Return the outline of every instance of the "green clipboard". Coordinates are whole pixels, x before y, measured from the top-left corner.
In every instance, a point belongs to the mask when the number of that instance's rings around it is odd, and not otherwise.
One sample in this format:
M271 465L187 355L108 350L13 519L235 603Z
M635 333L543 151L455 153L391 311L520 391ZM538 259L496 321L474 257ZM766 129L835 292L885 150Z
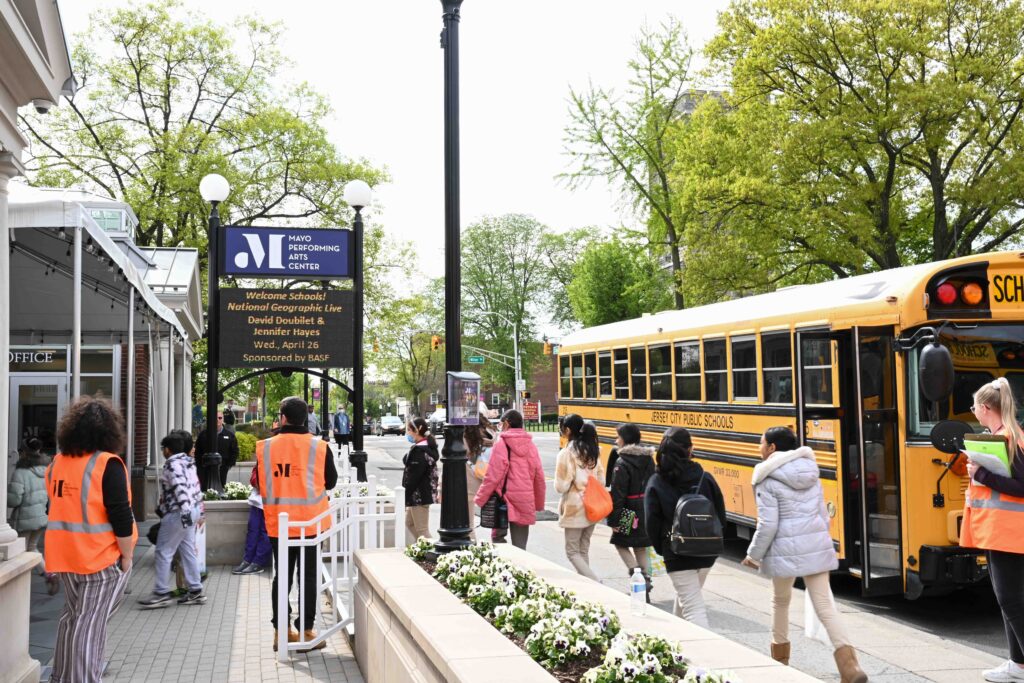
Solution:
M964 450L973 461L991 472L1005 476L1010 476L1011 469L1006 436L1001 435L983 434L972 434L964 437Z

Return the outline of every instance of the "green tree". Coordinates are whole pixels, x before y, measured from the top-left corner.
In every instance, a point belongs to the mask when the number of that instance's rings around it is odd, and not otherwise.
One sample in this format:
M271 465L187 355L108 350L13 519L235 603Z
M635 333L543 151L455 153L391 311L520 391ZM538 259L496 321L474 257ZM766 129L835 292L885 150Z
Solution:
M565 132L566 152L571 159L573 170L560 176L573 188L599 177L618 187L622 201L648 222L651 244L659 246L669 255L675 284L672 290L675 308L683 308L684 259L683 246L689 217L682 214L670 178L674 162L669 141L673 126L696 101L690 74L693 53L678 21L672 19L658 31L644 30L637 41L637 56L629 62L631 77L629 88L624 98L591 83L586 90L570 90L570 123Z
M551 275L542 246L542 240L548 229L532 217L519 214L509 214L498 217L486 217L466 228L462 236L462 308L465 344L512 356L514 330L518 326L524 378L530 366L531 351L524 342L536 336L541 313L551 301ZM481 367L483 382L513 386L513 369L490 362Z
M649 255L647 248L638 240L627 241L617 237L593 242L587 246L573 271L573 279L568 288L568 296L577 319L585 326L595 326L639 317L644 313L655 312L672 306L670 275Z
M1019 245L1024 219L1021 189L1024 94L1024 9L1019 1L961 0L876 1L737 0L719 17L720 32L707 48L716 73L730 78L729 107L707 110L698 131L676 131L684 162L677 165L672 183L697 209L705 264L734 266L747 259L748 271L713 285L719 297L749 286L770 286L792 277L821 279Z
M83 183L131 205L141 221L137 241L143 245L184 245L197 247L205 256L207 208L198 193L198 182L205 173L219 172L229 180L233 190L222 208L233 223L272 222L333 226L347 223L348 210L341 198L344 182L357 177L376 184L384 175L363 161L346 160L331 143L321 122L332 113L326 99L306 84L287 86L280 77L286 62L278 49L282 27L252 18L241 19L230 27L217 25L198 14L184 11L177 0L161 0L141 6L94 13L87 31L76 38L72 53L73 69L80 86L77 93L46 116L26 115L21 121L32 142L30 166L34 183L65 186Z
M568 288L573 278L574 269L587 245L593 240L597 238L598 232L596 228L586 227L558 233L552 232L543 232L540 239L540 247L549 277L549 290L547 311L550 318L549 322L562 327L570 327L579 322L576 318L568 297Z
M432 337L439 336L443 326L443 280L433 280L423 292L391 300L381 311L381 319L387 324L380 324L376 342L378 346L376 371L392 378L391 387L397 394L405 394L415 406L419 406L423 394L436 387L444 375L445 353L443 345L435 350L432 345Z

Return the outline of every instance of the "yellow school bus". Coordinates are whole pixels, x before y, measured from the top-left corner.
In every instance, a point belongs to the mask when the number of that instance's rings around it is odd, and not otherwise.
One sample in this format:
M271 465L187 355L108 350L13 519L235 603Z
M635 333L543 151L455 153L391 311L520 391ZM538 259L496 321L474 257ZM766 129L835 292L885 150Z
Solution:
M577 413L596 424L605 458L614 442L616 425L628 421L640 426L645 444L656 445L668 427L685 426L693 437L696 458L719 481L727 505L731 531L748 538L757 521L751 479L761 433L770 426L788 425L816 455L841 568L859 578L864 594L936 594L987 579L985 560L979 552L958 546L966 479L931 442L931 429L941 420L961 420L981 431L970 410L974 390L996 377L1006 375L1024 406L1024 252L999 252L901 268L683 310L663 312L579 331L565 337L559 351L559 415ZM920 363L923 346L937 342L949 349L955 373L951 390L941 397L925 398Z

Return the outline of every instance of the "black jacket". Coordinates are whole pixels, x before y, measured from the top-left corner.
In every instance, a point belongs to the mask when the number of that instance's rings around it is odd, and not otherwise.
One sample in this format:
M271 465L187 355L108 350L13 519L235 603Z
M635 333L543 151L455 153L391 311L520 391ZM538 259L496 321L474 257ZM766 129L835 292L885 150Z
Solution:
M227 466L236 464L239 452L239 449L235 432L225 426L218 434L217 444L218 452L221 456L223 464ZM199 434L195 443L195 455L196 461L201 468L203 464L202 456L207 452L207 433L204 428Z
M405 506L431 505L435 502L437 478L437 463L439 456L436 446L424 445L413 445L403 459L404 467L402 485L405 490Z
M613 509L608 518L608 523L613 529L611 544L624 547L643 547L651 545L646 529L644 503L646 486L655 469L654 463L649 449L636 445L628 445L618 450L618 454L611 480L611 493ZM637 517L637 525L627 536L618 531L622 514L626 509L635 513Z
M672 552L668 537L672 527L676 503L681 495L695 492L695 488L705 472L699 463L690 460L685 463L681 473L670 481L659 473L655 473L650 479L647 485L645 503L647 531L655 551L663 557L668 572L707 568L714 564L715 557L700 557L678 556ZM708 472L701 484L699 492L711 501L723 526L726 522L724 498L714 477Z

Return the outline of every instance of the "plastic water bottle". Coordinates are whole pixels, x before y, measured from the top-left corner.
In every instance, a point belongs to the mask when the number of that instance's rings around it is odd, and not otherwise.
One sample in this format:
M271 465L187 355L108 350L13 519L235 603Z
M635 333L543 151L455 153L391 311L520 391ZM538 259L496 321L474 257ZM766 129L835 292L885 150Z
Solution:
M630 604L631 614L635 616L641 616L645 615L646 609L646 581L642 573L641 569L638 567L634 569L630 582L630 592L631 600Z

